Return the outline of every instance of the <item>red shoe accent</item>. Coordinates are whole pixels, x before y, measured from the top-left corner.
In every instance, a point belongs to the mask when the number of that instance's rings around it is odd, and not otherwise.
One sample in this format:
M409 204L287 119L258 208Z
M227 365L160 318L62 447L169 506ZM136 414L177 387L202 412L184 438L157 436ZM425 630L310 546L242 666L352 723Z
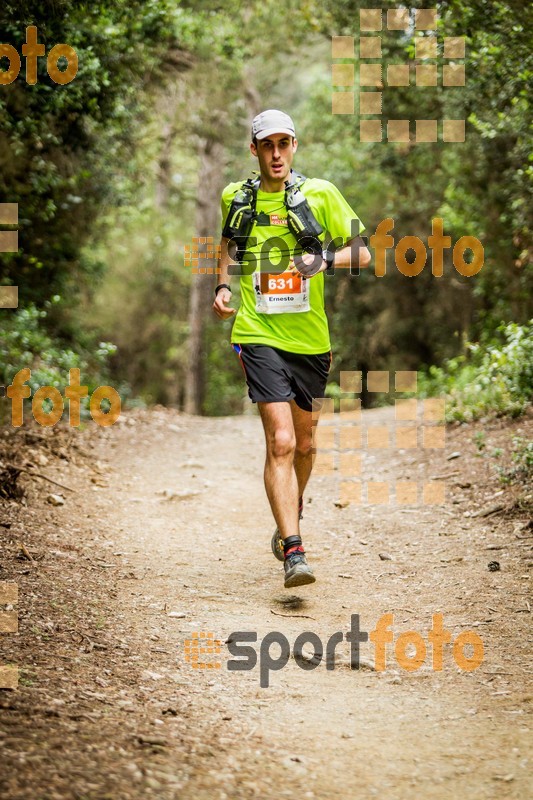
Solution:
M291 548L284 554L286 559L289 555L290 555L295 552L298 552L305 553L303 546L295 546Z

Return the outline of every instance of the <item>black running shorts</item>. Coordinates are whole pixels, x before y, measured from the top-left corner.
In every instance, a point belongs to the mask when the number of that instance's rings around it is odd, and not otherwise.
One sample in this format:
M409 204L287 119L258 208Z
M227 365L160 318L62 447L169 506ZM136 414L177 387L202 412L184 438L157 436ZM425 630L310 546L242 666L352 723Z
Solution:
M331 352L313 355L296 354L267 345L245 344L232 344L239 357L244 370L250 399L254 402L289 402L292 398L301 409L311 412L313 398L323 398L331 362Z

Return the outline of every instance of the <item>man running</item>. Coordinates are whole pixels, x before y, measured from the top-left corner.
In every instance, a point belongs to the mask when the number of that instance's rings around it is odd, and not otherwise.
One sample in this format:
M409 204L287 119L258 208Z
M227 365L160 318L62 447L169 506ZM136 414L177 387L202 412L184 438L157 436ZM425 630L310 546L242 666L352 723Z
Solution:
M286 588L315 582L315 576L307 561L299 529L304 491L312 470L313 398L323 398L331 361L331 348L324 304L324 271L334 265L342 267L368 266L371 256L362 239L353 235L364 230L357 216L336 187L328 181L302 176L290 169L298 146L292 119L282 111L270 109L256 116L252 124L250 151L259 160L260 178L230 183L222 193L223 236L221 240L220 283L216 288L213 310L221 320L236 315L230 339L243 367L251 400L258 405L266 440L265 487L277 528L272 538L272 552L284 565ZM241 305L238 311L227 306L231 299L230 275L240 275ZM326 231L334 239L328 250L322 250Z

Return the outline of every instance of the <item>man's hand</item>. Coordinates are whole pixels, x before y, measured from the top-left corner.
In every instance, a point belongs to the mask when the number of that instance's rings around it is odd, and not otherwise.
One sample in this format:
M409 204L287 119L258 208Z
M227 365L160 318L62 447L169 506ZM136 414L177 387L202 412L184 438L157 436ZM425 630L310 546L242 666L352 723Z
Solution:
M226 305L230 302L232 292L224 287L218 291L212 308L216 315L223 320L228 319L236 313L236 309L230 308Z
M308 278L326 270L328 265L323 259L321 254L302 253L302 254L291 259L289 268Z

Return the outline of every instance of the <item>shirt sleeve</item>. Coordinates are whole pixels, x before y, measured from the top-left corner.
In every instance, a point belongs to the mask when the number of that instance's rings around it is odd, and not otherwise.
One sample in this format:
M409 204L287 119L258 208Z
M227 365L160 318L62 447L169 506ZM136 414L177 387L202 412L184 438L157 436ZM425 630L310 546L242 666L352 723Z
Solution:
M225 223L229 208L226 202L224 197L224 193L223 192L221 199L221 210L222 222L221 227L223 228Z
M238 183L231 183L226 186L222 192L221 199L221 214L222 218L221 229L223 229L233 198L235 194L236 190L240 184Z
M325 190L322 196L323 200L321 209L323 217L323 226L333 239L340 238L343 246L349 241L362 234L365 229L365 227L355 212L335 185L325 181Z

